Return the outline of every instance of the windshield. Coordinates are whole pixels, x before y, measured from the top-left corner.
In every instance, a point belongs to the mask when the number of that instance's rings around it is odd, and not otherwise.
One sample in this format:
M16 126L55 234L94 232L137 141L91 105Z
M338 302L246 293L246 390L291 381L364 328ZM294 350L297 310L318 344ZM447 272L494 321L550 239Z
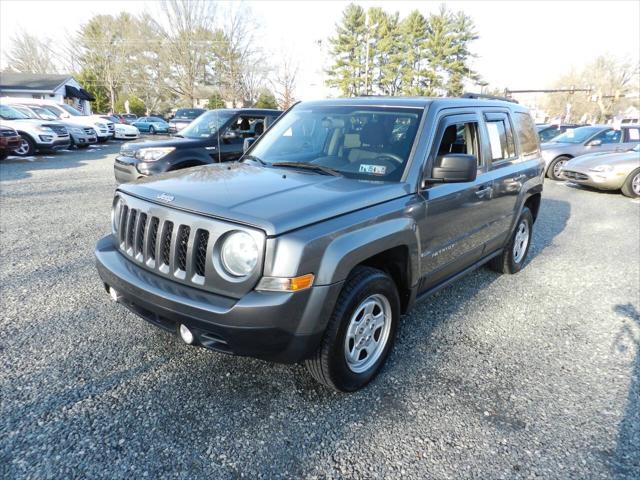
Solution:
M58 105L62 108L68 113L73 116L84 116L83 114L74 108L68 105L64 104L63 104Z
M157 117L148 117L147 122L158 123L164 123L166 122L162 119Z
M199 109L177 109L176 113L174 118L179 119L194 119L201 115L205 110Z
M28 118L34 119L38 119L39 118L36 114L25 107L15 105L11 107L27 117Z
M309 107L301 106L291 111L268 130L250 153L266 163L297 162L330 168L349 178L385 181L400 181L410 154L423 110L419 109L346 106L331 106Z
M9 120L28 119L29 117L23 113L13 108L6 105L0 105L0 117L5 120Z
M218 129L226 123L235 113L231 112L218 110L211 110L201 115L195 120L182 130L180 132L180 136L187 138L195 138L193 139L207 138L217 133Z
M564 133L552 139L552 143L567 143L576 144L581 143L585 141L593 135L603 130L601 127L591 127L587 126L568 130Z
M58 119L56 118L58 117L48 110L44 108L33 106L29 108L35 113L42 119L47 120L53 120Z
M57 109L53 107L46 105L42 105L40 108L47 111L56 118L60 118L61 114L61 112Z

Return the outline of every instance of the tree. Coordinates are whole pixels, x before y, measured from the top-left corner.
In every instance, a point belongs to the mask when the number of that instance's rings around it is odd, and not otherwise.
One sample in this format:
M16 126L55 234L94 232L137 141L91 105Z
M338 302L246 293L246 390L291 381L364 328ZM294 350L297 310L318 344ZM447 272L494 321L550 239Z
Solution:
M356 96L363 93L364 81L364 72L366 61L366 49L364 48L366 35L366 17L364 9L360 6L350 3L343 12L341 22L336 25L336 35L328 40L331 46L330 53L335 63L327 72L329 77L327 84L332 87L338 88L343 96Z
M218 93L217 91L212 94L208 100L208 103L207 108L210 109L216 109L225 108L226 105L222 96L219 92Z
M287 109L295 103L295 92L296 78L298 71L298 65L293 63L291 59L287 57L285 57L275 76L274 82L278 104L281 109Z
M52 59L55 54L49 46L50 42L46 39L40 39L33 35L24 31L20 31L16 36L12 38L10 51L6 55L7 65L9 70L21 73L35 73L39 74L54 73L58 73Z
M276 109L278 108L278 104L274 94L268 90L263 89L260 93L256 102L255 105L256 108L261 108Z
M109 93L102 82L99 81L93 70L87 69L83 69L74 76L83 87L86 90L93 95L95 99L92 103L93 105L92 110L99 112L106 112L110 109Z
M129 112L127 113L132 113L138 116L142 116L150 114L154 110L148 107L143 101L143 100L133 95L126 97L120 97L116 105L115 113L120 113L126 111L126 102L129 101Z

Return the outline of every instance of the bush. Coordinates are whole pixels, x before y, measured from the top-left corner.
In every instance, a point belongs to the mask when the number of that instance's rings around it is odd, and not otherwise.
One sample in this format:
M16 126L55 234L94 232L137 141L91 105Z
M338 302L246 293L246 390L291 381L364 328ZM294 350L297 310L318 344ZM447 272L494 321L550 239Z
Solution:
M129 111L134 114L138 116L142 116L146 115L146 107L143 101L139 98L135 96L131 95L129 97L119 98L116 104L116 110L118 111L113 113L123 113L126 111L125 106L125 101L128 100L129 102Z
M256 108L261 108L276 109L278 108L278 104L274 94L267 90L263 90L259 95L255 105Z
M223 98L218 91L217 93L212 94L210 98L208 99L208 103L207 108L210 109L216 109L225 108L225 103Z

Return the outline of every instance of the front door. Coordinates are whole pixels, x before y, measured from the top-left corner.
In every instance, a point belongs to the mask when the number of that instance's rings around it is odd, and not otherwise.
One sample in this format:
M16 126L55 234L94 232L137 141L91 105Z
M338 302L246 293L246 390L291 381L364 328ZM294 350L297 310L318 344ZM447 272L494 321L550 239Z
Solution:
M492 183L484 160L482 135L480 127L480 119L477 113L446 115L440 119L434 143L427 164L429 169L437 156L452 153L461 153L474 155L478 160L478 174L475 181L462 183L430 184L421 192L426 203L425 214L419 225L421 244L421 290L427 290L459 271L471 265L481 258L484 245L488 238L486 226L491 222L489 205L492 197Z
M244 140L247 138L256 138L261 135L264 130L265 124L265 117L253 115L239 115L230 122L221 134L220 143L220 153L221 161L234 161L239 159L243 153Z

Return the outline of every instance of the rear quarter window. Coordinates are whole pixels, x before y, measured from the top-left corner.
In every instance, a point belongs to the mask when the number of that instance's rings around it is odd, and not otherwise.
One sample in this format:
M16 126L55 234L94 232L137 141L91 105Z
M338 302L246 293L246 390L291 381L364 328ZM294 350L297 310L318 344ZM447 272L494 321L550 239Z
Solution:
M539 139L536 133L534 123L530 115L526 113L515 112L513 116L515 131L520 143L521 149L521 155L525 158L531 158L539 155Z

